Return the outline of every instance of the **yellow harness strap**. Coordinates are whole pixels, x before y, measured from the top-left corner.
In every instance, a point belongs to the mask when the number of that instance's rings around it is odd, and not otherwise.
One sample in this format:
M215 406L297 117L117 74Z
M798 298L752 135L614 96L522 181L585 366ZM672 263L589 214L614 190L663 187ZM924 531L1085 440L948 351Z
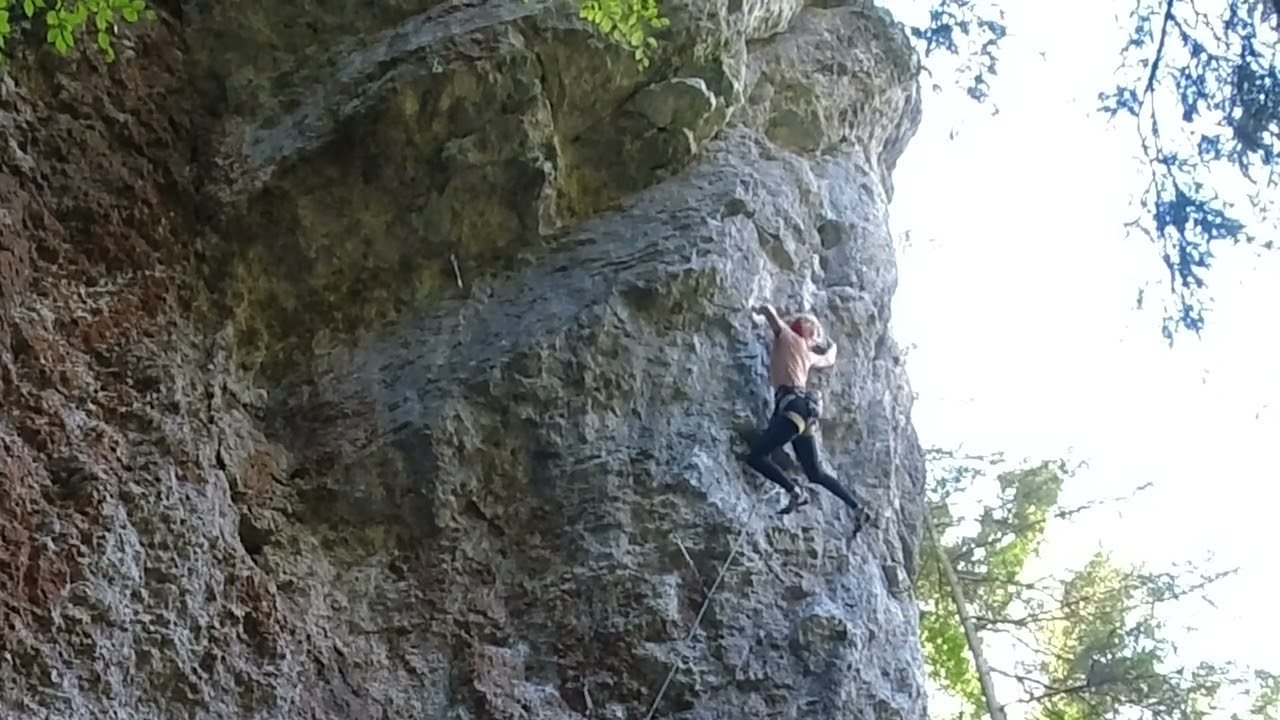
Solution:
M804 432L807 424L804 418L799 414L793 411L785 411L783 414L795 424L799 432Z

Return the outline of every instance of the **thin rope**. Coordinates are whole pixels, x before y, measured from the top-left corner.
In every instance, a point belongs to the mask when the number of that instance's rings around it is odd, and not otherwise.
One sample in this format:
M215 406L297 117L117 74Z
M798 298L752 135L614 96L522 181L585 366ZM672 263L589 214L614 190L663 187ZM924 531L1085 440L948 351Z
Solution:
M738 552L753 520L762 498L756 498L753 502L752 509L731 549L730 553L722 565L716 578L706 596L691 628L683 643L687 645L694 637L705 613L728 568ZM660 688L644 720L651 720L675 673L679 662L673 662L672 666ZM765 498L773 495L776 489L765 493Z

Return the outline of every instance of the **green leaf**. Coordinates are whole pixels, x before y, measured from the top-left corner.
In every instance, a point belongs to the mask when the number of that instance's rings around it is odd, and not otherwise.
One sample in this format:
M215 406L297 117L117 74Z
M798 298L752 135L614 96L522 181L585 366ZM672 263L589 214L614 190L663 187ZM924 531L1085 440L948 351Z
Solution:
M953 561L968 608L975 617L992 619L979 628L980 637L1011 641L1029 651L1010 668L1036 688L1071 688L1070 692L1050 693L1028 703L1026 718L1033 720L1100 720L1137 716L1206 720L1224 692L1229 694L1243 681L1229 664L1182 665L1171 629L1165 626L1155 606L1194 592L1227 573L1207 574L1194 568L1162 573L1121 565L1100 551L1063 580L1027 581L1023 571L1038 551L1050 519L1066 513L1058 504L1066 470L1061 463L1043 463L989 478L981 471L951 469L940 479L930 472L928 513L945 532L945 547L922 554L916 593L921 608L920 633L929 675L945 693L961 700L983 700L973 692L967 642L945 585L938 577L940 551ZM968 534L955 537L961 519L947 504L956 489L981 491L988 487L992 492L976 501L980 509ZM977 704L975 716L985 715Z
M137 21L139 16L137 10L132 7L126 7L121 11L123 16L128 22L132 23Z
M28 18L33 17L35 13L36 8L33 0L24 0L23 7L26 14Z
M580 18L595 26L600 33L630 50L635 61L643 68L651 63L645 48L657 48L657 41L646 36L646 27L662 28L669 24L666 18L661 17L658 4L653 0L579 0L578 13Z

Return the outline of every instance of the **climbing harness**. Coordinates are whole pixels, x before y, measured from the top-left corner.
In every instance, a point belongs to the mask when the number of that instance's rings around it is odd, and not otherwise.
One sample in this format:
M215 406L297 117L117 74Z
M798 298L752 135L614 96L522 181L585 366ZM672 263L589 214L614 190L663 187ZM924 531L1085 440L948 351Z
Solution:
M730 553L722 565L716 578L706 596L691 628L683 643L687 645L694 637L700 625L702 619L726 572L739 550L751 525L761 500L779 492L781 488L774 488L765 493L764 498L757 497L753 502L751 511L731 549ZM644 720L651 720L677 669L678 663L673 662L672 666L660 688Z
M787 385L781 385L775 391L775 413L779 413L788 418L797 429L797 433L812 435L817 427L820 416L820 411L811 392L807 389L800 389Z

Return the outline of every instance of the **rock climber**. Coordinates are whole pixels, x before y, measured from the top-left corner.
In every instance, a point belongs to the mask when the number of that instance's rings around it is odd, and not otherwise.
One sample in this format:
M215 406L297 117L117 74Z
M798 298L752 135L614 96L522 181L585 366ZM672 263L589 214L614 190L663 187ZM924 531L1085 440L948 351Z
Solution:
M810 502L807 492L789 479L769 456L788 442L809 481L821 485L848 505L855 512L855 534L867 517L866 513L836 478L822 469L813 432L819 422L820 410L816 401L806 390L809 370L832 367L838 350L834 342L828 342L823 352L814 350L826 340L822 326L815 316L809 313L796 314L784 323L773 306L766 303L755 308L754 312L765 317L775 335L770 357L769 380L774 389L774 409L767 427L753 435L745 460L754 470L783 488L788 493L789 501L778 513L787 514Z

